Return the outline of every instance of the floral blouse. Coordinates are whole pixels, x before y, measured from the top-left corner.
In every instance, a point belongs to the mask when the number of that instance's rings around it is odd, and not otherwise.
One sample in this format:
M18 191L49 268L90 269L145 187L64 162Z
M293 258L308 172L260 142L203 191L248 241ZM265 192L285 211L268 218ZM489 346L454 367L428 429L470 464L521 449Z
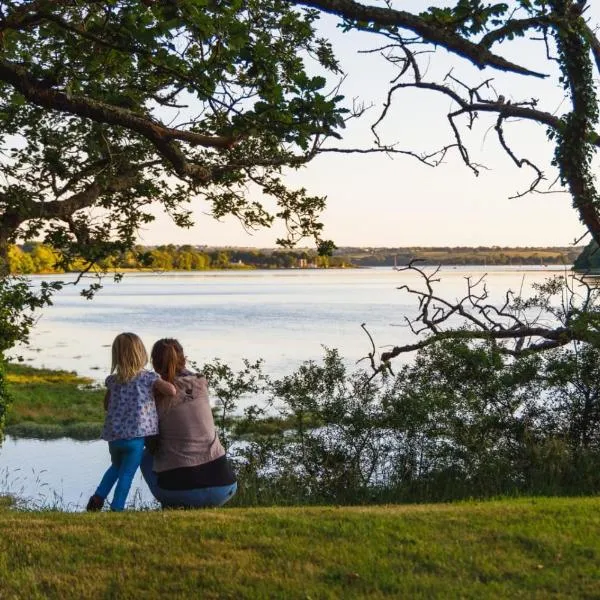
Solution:
M153 384L160 376L154 372L143 370L138 375L124 383L118 382L115 375L110 375L105 379L105 384L110 393L109 403L101 438L107 441L111 441L149 436L158 433L158 418L153 393Z

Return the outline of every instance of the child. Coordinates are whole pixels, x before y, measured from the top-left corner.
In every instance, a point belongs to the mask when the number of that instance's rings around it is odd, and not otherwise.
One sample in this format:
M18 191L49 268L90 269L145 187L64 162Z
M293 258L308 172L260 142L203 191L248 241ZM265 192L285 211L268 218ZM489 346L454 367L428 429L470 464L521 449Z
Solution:
M89 511L97 511L101 509L107 496L114 485L117 482L111 506L112 511L122 511L135 473L141 462L144 446L144 437L158 434L158 418L153 394L155 390L163 396L173 396L177 393L175 386L161 379L159 374L143 369L149 359L146 350L140 338L132 333L122 333L117 336L112 345L112 361L111 374L106 379L105 384L107 388L104 401L106 414L102 438L108 442L111 462L94 495L90 498L86 508Z

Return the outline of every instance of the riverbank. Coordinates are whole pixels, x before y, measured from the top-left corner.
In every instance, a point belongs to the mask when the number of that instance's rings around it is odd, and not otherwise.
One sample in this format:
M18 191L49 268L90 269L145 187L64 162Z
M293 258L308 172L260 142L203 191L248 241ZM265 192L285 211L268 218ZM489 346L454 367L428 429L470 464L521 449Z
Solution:
M7 414L5 432L13 438L49 440L64 437L82 441L99 439L104 419L103 401L105 389L91 378L78 376L75 372L60 370L40 369L21 364L9 363L6 370L6 381L12 401ZM250 421L229 416L225 421L239 439L248 436L280 432L292 426L287 421L274 417L267 417Z
M0 506L0 565L1 597L22 599L110 598L240 598L595 598L598 592L600 544L600 498L553 498L416 506L234 509L191 511L73 514L49 512L16 512Z
M82 377L73 372L59 370L39 369L21 364L9 363L6 370L6 382L12 401L7 414L5 430L7 434L17 438L53 439L61 437L68 437L80 440L91 440L99 437L104 417L103 402L104 390L90 378Z

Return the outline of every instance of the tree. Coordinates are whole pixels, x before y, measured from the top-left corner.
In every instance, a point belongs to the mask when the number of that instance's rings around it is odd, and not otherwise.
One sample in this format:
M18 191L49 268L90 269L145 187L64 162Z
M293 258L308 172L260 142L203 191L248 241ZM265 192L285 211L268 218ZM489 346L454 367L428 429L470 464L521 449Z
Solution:
M0 6L1 63L0 84L3 99L0 105L4 182L0 190L0 249L17 236L28 238L43 232L46 241L62 251L65 263L77 254L93 262L110 251L131 246L138 226L152 218L145 207L152 201L159 202L181 226L190 222L184 203L196 194L207 199L216 218L233 213L249 228L271 224L275 216L285 220L291 237L320 234L317 213L323 201L285 188L278 176L282 166L299 166L313 147L344 124L338 96L324 93L325 77L309 75L305 63L312 60L325 71L338 71L330 46L314 32L315 11L296 11L281 1L221 3L123 0L55 3L42 0L24 2L3 2ZM274 215L244 192L252 182L279 203ZM89 209L102 209L98 222L89 219Z
M482 167L473 158L465 140L465 128L472 129L477 120L489 116L499 144L518 167L532 169L532 184L516 196L552 190L542 188L547 176L534 157L522 157L509 143L506 130L518 122L534 123L543 127L554 150L552 164L558 171L558 179L572 199L573 207L595 244L600 243L600 194L594 177L593 162L600 146L597 82L600 71L600 38L586 18L588 0L517 0L488 4L478 0L456 0L442 2L419 13L394 9L391 2L379 6L348 0L298 0L295 4L310 7L339 17L339 26L345 31L357 31L382 42L372 52L377 53L396 70L381 112L372 125L375 145L382 142L381 129L389 118L392 106L406 89L441 95L450 100L452 105L447 115L452 141L426 155L393 147L435 167L449 152L456 151L466 166L477 176ZM409 323L415 333L425 332L429 337L416 343L397 347L382 354L383 364L374 364L375 346L369 356L376 371L386 370L392 357L447 338L493 339L503 351L516 355L580 341L594 345L599 343L600 314L595 306L597 292L586 284L581 291L567 282L551 282L529 301L509 292L503 307L489 305L485 282L468 282L464 299L453 303L434 295L435 274L427 273L411 263L408 268L419 271L423 277L424 289L408 291L418 295L421 311L417 319ZM532 81L553 77L564 92L563 115L556 115L554 107L544 108L544 98L515 98L511 88L499 89L493 72L511 75L502 80L526 79ZM463 60L491 75L468 82L455 68L464 64ZM520 38L541 48L546 59L542 69L529 65L533 52L524 50ZM445 76L439 81L427 77L436 61L451 63ZM537 308L554 319L552 325L531 319L526 310ZM559 309L552 303L563 295ZM517 62L504 56L519 56Z
M316 11L295 8L280 0L209 2L202 0L65 0L3 0L0 4L0 139L2 178L0 185L0 296L10 304L1 316L13 320L0 323L3 336L0 359L4 350L27 338L33 311L48 302L60 283L44 283L39 291L9 277L8 248L13 241L40 239L55 251L61 268L77 267L88 273L112 253L127 253L134 245L138 227L151 220L150 203L158 203L181 227L192 223L187 203L195 196L205 199L216 218L234 214L249 230L283 220L289 236L280 242L286 245L305 235L320 241L322 227L318 216L325 199L287 188L280 177L283 167L297 168L311 158L325 139L337 136L346 116L335 88L327 90L325 74L339 71L329 44L315 33ZM274 210L246 193L253 185L273 200ZM90 294L100 285L94 282L86 292Z
M86 271L114 252L125 252L133 247L138 227L151 220L150 203L159 203L181 227L192 223L186 204L193 197L204 197L216 218L235 214L247 229L271 225L276 218L285 223L289 237L280 241L285 245L307 235L320 242L321 226L318 215L325 199L309 196L305 190L287 190L281 179L282 167L298 167L311 158L319 146L344 126L345 111L335 90L327 92L325 74L339 72L330 45L315 34L316 11L294 8L279 0L218 3L190 0L149 0L74 1L0 1L0 142L3 179L0 185L0 277L8 277L8 247L17 240L41 239L55 251L59 267L82 266ZM248 195L248 186L254 186L276 201L274 211Z
M582 272L597 271L600 267L600 248L593 239L584 249L574 262L574 269Z
M382 112L372 127L376 143L380 140L378 132L399 92L408 89L417 89L443 95L452 101L453 106L447 116L454 140L443 148L426 156L413 155L422 160L436 163L452 149L457 150L467 167L477 175L481 167L472 159L461 134L460 119L464 117L468 128L472 127L476 119L487 114L494 115L497 140L518 167L530 167L535 177L527 192L538 191L545 175L532 158L519 158L508 143L504 129L507 124L516 120L536 123L544 127L555 150L553 164L558 168L561 181L571 194L575 210L593 238L600 243L600 196L593 177L592 160L600 145L600 135L595 128L598 123L598 106L595 77L600 69L600 40L585 18L587 0L513 0L509 2L486 4L479 0L459 0L437 3L451 6L432 7L419 14L391 8L391 2L385 7L364 4L351 0L301 0L295 3L339 16L343 30L359 30L383 39L385 44L376 50L397 69ZM435 51L440 47L451 53L453 65L465 59L480 69L503 72L534 80L555 75L571 106L561 117L539 107L540 98L512 99L511 90L497 90L492 76L473 84L459 80L451 67L443 81L427 80L427 61L448 60ZM533 43L542 45L547 57L546 73L527 66L530 52L518 63L508 60L494 50L510 53L518 38L526 38ZM523 57L522 46L512 51Z

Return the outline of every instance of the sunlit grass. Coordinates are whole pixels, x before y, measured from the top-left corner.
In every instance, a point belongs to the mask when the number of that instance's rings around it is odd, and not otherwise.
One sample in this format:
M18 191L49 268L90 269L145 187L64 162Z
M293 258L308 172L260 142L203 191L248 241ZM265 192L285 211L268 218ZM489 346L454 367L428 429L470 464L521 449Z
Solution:
M7 416L7 433L22 437L32 437L51 438L66 435L79 439L91 439L98 436L104 417L103 403L104 389L94 384L92 379L79 376L74 372L40 369L18 364L8 364L6 378L9 392L13 401L9 408Z
M14 437L25 438L52 439L67 437L79 440L90 440L99 438L104 418L103 402L104 388L89 378L79 376L74 372L59 370L40 369L14 363L8 365L6 378L10 395L13 401L8 410L6 433ZM229 416L226 420L227 427L231 427L238 437L279 433L292 426L291 420L269 417L248 423Z
M4 509L10 507L14 505L14 500L13 496L0 494L0 509Z
M30 512L22 513L0 508L0 598L466 598L598 598L600 570L600 500L594 499L531 499L443 505L360 507L229 509L182 512L144 512L85 514Z

